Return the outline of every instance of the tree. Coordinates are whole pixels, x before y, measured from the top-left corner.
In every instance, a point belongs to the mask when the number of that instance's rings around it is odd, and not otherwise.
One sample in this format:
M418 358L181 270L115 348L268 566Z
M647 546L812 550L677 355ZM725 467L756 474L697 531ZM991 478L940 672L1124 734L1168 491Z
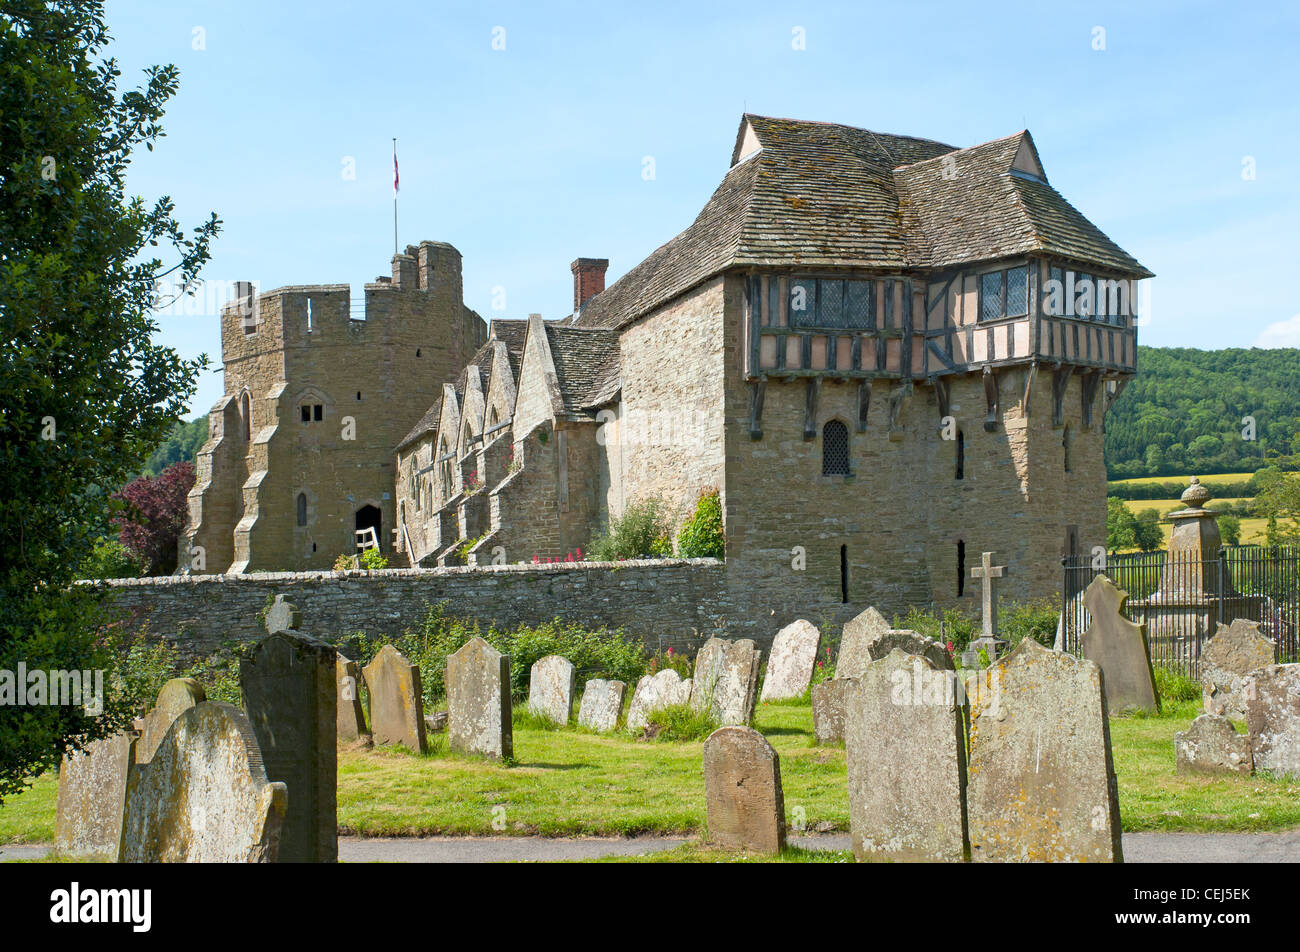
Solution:
M1132 548L1136 545L1135 537L1136 519L1124 501L1116 497L1109 497L1107 501L1107 520L1106 525L1108 550L1117 552Z
M1160 513L1154 509L1146 509L1137 515L1134 524L1134 543L1142 552L1151 552L1157 550L1163 543L1164 537L1160 522Z
M678 551L680 556L686 558L723 558L725 554L725 540L719 490L714 489L702 495L692 516L685 522L678 536Z
M1216 521L1223 543L1227 545L1240 545L1241 531L1241 523L1238 517L1229 513L1216 515Z
M188 233L174 219L172 202L165 196L150 204L125 194L123 184L135 148L155 146L165 103L179 87L175 66L150 67L140 88L118 92L120 69L104 52L111 40L99 0L7 0L0 15L0 324L4 338L0 380L0 670L78 670L107 668L111 660L97 635L105 617L97 593L69 585L107 528L109 494L127 480L185 411L206 356L190 361L153 342L160 278L173 273L192 289L220 224L215 215ZM78 705L0 706L0 799L23 789L24 780L54 766L65 749L112 733L130 720L126 702L108 698L102 716L90 717Z
M187 513L187 496L195 481L194 466L188 462L180 462L168 467L157 477L141 476L129 483L116 497L124 503L124 509L115 517L120 542L143 567L148 575L170 574L176 567L178 541L185 524Z
M1257 474L1260 488L1255 500L1255 512L1268 520L1268 545L1300 543L1300 474L1285 472L1278 466L1272 466ZM1295 457L1284 461L1286 465L1293 465L1296 461Z

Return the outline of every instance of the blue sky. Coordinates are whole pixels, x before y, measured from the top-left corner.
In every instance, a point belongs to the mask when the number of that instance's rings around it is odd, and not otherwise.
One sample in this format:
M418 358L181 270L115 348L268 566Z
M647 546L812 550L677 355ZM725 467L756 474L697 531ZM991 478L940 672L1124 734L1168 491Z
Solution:
M153 154L141 153L127 184L134 194L173 196L183 224L196 225L213 209L226 222L204 276L217 282L255 280L264 290L286 284L349 283L355 289L392 269L392 140L397 136L402 175L400 241L449 240L463 253L466 302L486 317L563 316L572 309L571 261L578 256L609 257L612 281L690 222L726 172L741 112L824 120L970 145L1029 128L1053 186L1155 273L1143 343L1166 346L1300 346L1300 295L1295 280L1300 211L1299 11L1280 5L1081 3L657 3L653 4L483 3L199 3L110 0L107 11L125 83L149 63L176 63L182 86L165 119L166 137ZM206 351L214 360L190 409L204 413L221 393L216 306L160 316L162 340L188 357ZM654 157L654 179L642 178L646 156ZM504 289L504 309L493 309L495 288Z

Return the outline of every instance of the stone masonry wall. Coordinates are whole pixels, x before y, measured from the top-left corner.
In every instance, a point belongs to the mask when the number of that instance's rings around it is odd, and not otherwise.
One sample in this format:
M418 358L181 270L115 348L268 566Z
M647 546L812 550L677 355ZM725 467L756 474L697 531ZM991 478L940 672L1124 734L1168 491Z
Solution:
M328 640L358 633L393 637L421 623L429 607L446 600L449 613L507 627L544 623L556 617L588 626L623 627L651 647L697 645L707 637L716 613L724 612L724 566L714 559L625 562L337 572L265 573L241 576L215 575L112 580L96 583L108 589L111 604L152 635L174 642L188 659L208 655L229 641L249 642L265 635L259 617L269 598L281 593L301 610L304 630Z

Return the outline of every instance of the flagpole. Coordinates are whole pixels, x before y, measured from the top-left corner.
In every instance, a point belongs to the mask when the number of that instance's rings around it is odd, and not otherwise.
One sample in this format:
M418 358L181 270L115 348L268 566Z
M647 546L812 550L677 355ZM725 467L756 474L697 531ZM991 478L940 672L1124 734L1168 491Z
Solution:
M393 141L394 173L395 175L394 182L394 254L398 254L398 181L399 183L396 144L396 139L394 136Z

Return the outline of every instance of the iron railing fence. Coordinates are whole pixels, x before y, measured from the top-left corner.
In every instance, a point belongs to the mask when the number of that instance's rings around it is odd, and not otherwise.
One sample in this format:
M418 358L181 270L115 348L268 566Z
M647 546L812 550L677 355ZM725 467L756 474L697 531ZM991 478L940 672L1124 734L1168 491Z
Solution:
M1213 558L1196 558L1193 553L1108 553L1103 560L1088 555L1062 558L1062 604L1057 643L1060 649L1078 654L1080 636L1089 624L1083 594L1096 575L1103 574L1130 596L1124 611L1131 621L1145 625L1153 664L1199 678L1203 647L1216 628L1241 617L1260 622L1261 631L1274 640L1279 662L1300 661L1300 546L1263 546L1247 545L1222 548Z

